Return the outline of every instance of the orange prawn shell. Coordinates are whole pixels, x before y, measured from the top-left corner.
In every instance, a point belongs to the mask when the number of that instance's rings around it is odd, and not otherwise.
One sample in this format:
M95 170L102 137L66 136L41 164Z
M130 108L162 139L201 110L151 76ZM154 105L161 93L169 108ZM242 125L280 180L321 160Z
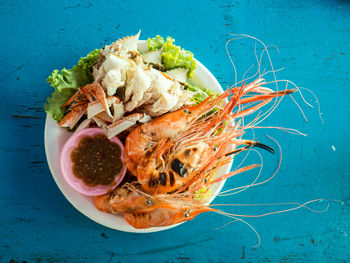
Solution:
M186 119L186 114L183 110L179 110L174 112L164 115L148 123L143 124L132 131L128 136L126 140L125 147L126 152L133 161L138 162L145 152L151 145L151 141L158 141L165 137L172 137L176 135L179 130L186 128L186 123L180 120Z
M212 156L214 149L205 143L198 143L188 147L181 149L171 156L166 163L162 158L155 158L146 154L139 163L137 170L138 181L147 192L153 194L167 193L178 189L194 177L199 166L200 166L207 156ZM182 170L178 167L181 163ZM157 168L161 166L164 168Z
M152 204L153 206L156 202L144 195L136 191L132 191L127 187L123 186L116 189L111 192L104 195L94 197L94 203L95 207L101 211L105 212L118 213L132 213L136 211L149 211ZM152 200L152 202L148 202L148 200Z
M151 212L141 213L128 213L124 214L124 219L132 226L137 229L142 229L146 228L155 227L167 226L191 220L199 214L204 212L217 211L214 209L210 208L207 206L201 206L197 207L186 207L177 209L165 208L160 208L155 210Z
M193 106L184 107L180 109L161 116L147 123L145 123L135 129L127 136L125 144L125 151L134 162L138 163L147 150L152 144L152 142L156 142L166 137L169 138L176 136L180 132L186 129L189 123L198 118L204 112L213 107L218 100L222 97L224 98L228 96L229 92L224 93L218 98L211 102L209 97L200 104Z

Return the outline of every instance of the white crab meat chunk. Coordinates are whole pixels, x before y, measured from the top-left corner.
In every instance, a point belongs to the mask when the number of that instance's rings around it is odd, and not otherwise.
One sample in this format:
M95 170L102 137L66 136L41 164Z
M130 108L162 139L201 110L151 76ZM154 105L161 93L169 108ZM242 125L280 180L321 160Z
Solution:
M126 81L127 76L127 72L129 69L131 65L129 60L121 57L115 54L116 53L112 53L107 56L107 57L102 66L104 70L104 76L102 82L103 87L107 90L107 95L111 96L115 94L118 88L124 85Z
M147 113L152 116L158 116L170 111L172 111L174 107L178 104L178 100L182 93L180 87L179 83L175 82L173 82L173 84L171 88L167 91L163 92L159 98L152 104L149 104L144 107Z
M160 49L158 50L151 51L144 53L142 53L141 56L144 62L148 64L153 64L158 66L162 66L162 56L161 58L162 49Z
M171 79L168 78L159 71L152 68L150 70L146 71L146 74L151 78L152 82L149 92L152 96L151 95L152 100L150 101L145 101L145 105L147 103L151 103L155 101L161 96L163 92L167 92L171 88L174 83Z
M147 92L151 85L151 80L150 78L140 66L136 66L134 72L133 77L131 80L127 85L125 92L125 97L124 101L126 101L125 107L125 111L130 111L134 110L138 106L143 104L142 100L144 96L144 93Z
M102 86L107 90L108 95L113 95L112 92L107 89L115 89L123 85L126 79L126 72L130 66L130 61L126 58L120 56L115 53L109 53L104 56L105 60L99 68L93 67L93 73L94 80L98 82L102 80ZM110 70L114 70L112 72L108 74Z
M106 122L97 117L93 117L92 119L94 120L98 127L102 127L106 126Z
M93 68L92 76L93 75L95 81L99 82L104 78L105 74L105 72L102 66L101 66L97 69L95 65Z
M113 121L113 117L109 116L105 111L102 112L97 114L96 117L100 119L101 120L105 121L106 122L112 123Z
M110 45L110 51L118 53L124 56L127 56L128 52L131 51L135 51L137 52L138 41L140 33L140 30L136 35L125 37L116 41Z
M187 79L188 73L189 70L185 68L174 68L176 69L172 69L165 72L176 80L180 82L185 83Z
M117 68L113 68L107 72L102 82L102 85L106 88L108 96L114 95L119 87L123 86L125 83L125 76L123 81L121 70Z
M143 114L143 116L144 117L140 118L139 122L142 123L146 123L150 121L152 119L151 116L147 115L148 114Z
M137 46L139 38L141 31L141 29L136 35L125 37L116 41L116 43L119 47L120 48L127 50L137 51Z
M90 119L94 116L101 112L103 112L105 110L102 104L103 103L101 103L97 101L93 101L88 104L87 113L87 118Z
M125 130L129 128L135 124L137 122L133 122L128 120L126 120L121 119L117 121L108 126L106 126L107 136L109 139L119 134Z
M124 107L122 103L120 102L116 103L115 103L111 106L113 106L113 122L114 122L119 119L123 117L124 113Z
M186 90L181 90L181 95L178 97L178 101L176 105L172 108L172 112L173 111L177 110L186 105L189 105L194 104L194 101L191 101L191 99L193 96L194 95L193 92Z
M149 121L151 118L147 115L143 113L133 113L133 114L126 116L107 126L106 125L107 136L109 139L117 135L126 130L134 125L138 122L144 122L142 123Z
M85 119L85 120L81 122L77 128L74 133L76 133L81 130L86 128L90 125L91 121L91 119Z
M105 111L105 109L100 101L93 101L93 102L89 102L87 110L88 119L90 119L96 115ZM112 103L113 104L120 100L118 98L114 96L111 96L106 98L106 101L108 108L111 107Z
M140 30L136 35L125 37L118 40L109 45L106 45L101 51L101 55L106 56L110 54L111 53L116 53L123 56L129 56L126 54L130 51L134 51L137 52Z
M157 70L149 65L155 65L162 66L161 59L162 49L152 51L148 51L147 41L139 41L140 31L138 34L120 39L103 49L100 58L100 62L93 73L96 81L102 84L102 86L107 96L112 96L117 93L119 88L125 88L123 101L109 104L107 110L104 102L104 108L99 104L90 103L88 109L88 119L95 117L108 123L114 124L122 120L124 121L115 126L118 130L123 126L127 126L131 125L130 120L124 117L125 113L139 109L154 116L158 116L167 112L175 110L190 103L192 94L181 89L182 83L186 82L188 74L188 69L178 68L164 72Z
M141 54L147 52L148 50L148 41L144 40L139 40L137 46L137 48Z
M103 63L103 67L106 72L107 72L112 69L115 68L121 69L128 68L130 64L130 62L129 60L119 56L117 54L113 53L112 53L107 56L105 61Z
M144 108L149 115L153 116L158 116L167 112L173 110L173 108L177 106L179 102L179 98L183 96L181 89L181 85L166 74L154 69L151 69L145 72L151 77L152 81L151 87L148 93L144 94L146 95L151 94L150 98L144 100L144 104L145 104ZM182 101L179 105L183 105Z
M60 126L63 127L68 127L71 129L75 128L74 127L82 117L85 113L85 110L83 109L79 109L81 110L73 110L67 114L65 116L59 123Z

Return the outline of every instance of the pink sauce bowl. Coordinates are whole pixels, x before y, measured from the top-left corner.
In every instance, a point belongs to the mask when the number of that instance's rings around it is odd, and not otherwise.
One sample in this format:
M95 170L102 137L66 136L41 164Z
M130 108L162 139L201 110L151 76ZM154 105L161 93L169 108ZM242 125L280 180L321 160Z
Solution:
M69 185L75 190L80 193L84 195L91 196L96 196L104 194L112 190L120 184L124 177L126 173L126 167L127 166L123 165L122 169L119 173L115 175L115 178L112 184L104 186L105 185L98 185L94 187L91 187L84 184L83 180L75 176L73 172L73 164L71 158L71 153L78 145L80 141L83 137L90 136L94 136L99 134L106 135L102 129L98 128L87 128L73 134L66 142L62 149L60 157L60 166L63 176ZM123 155L124 147L121 141L117 137L113 137L110 141L116 143L120 147L121 151L121 159L124 164Z

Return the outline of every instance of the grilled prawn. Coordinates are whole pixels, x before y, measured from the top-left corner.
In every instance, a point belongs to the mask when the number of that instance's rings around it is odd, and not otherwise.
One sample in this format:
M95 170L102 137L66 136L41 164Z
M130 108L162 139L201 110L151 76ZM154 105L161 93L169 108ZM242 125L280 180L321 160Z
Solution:
M209 97L199 105L184 108L164 115L148 123L143 124L131 132L126 139L126 147L124 153L124 157L127 166L137 178L143 189L152 194L168 193L181 188L194 178L211 160L217 159L219 155L228 150L230 145L252 145L263 146L259 143L249 140L236 139L241 137L249 126L242 126L239 122L235 123L236 119L252 113L268 103L275 97L290 94L296 90L286 90L275 92L261 86L265 82L261 79L244 86L239 88L229 89L216 98ZM248 92L260 93L261 94L243 98ZM223 107L223 100L233 95L227 104ZM260 103L253 105L251 104L260 101ZM245 103L248 107L241 106Z
M132 183L126 183L122 186L117 188L111 192L94 198L94 204L98 210L115 214L122 213L126 221L135 228L144 228L166 226L175 224L190 220L204 212L217 212L218 210L211 207L206 204L206 200L198 190L204 188L208 189L212 185L236 174L258 167L260 165L251 165L240 169L215 179L211 179L218 168L225 163L224 160L227 159L227 154L215 162L210 162L198 175L196 179L188 183L188 187L184 191L167 194L157 194L151 195L145 192L136 182ZM247 146L233 151L232 154L236 154L246 149Z

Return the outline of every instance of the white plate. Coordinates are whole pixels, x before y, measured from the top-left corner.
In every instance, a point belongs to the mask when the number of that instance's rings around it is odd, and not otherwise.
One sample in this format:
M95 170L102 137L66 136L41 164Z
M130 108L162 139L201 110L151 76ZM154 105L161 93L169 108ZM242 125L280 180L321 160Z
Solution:
M93 197L84 196L72 189L67 183L63 177L60 168L60 152L66 140L72 135L63 128L59 127L56 122L47 114L45 126L45 150L49 168L57 185L65 197L76 209L89 218L100 224L110 228L126 232L143 233L156 232L172 228L180 224L178 224L165 227L156 227L145 229L135 229L127 223L121 215L115 215L102 212L96 209L93 203ZM223 91L220 85L213 75L200 62L196 61L197 65L194 82L214 91L222 93ZM213 195L209 202L212 202L218 192L219 193L225 182L222 182L212 186L211 190ZM218 170L217 175L222 175L228 173L231 168L231 164L228 164Z

